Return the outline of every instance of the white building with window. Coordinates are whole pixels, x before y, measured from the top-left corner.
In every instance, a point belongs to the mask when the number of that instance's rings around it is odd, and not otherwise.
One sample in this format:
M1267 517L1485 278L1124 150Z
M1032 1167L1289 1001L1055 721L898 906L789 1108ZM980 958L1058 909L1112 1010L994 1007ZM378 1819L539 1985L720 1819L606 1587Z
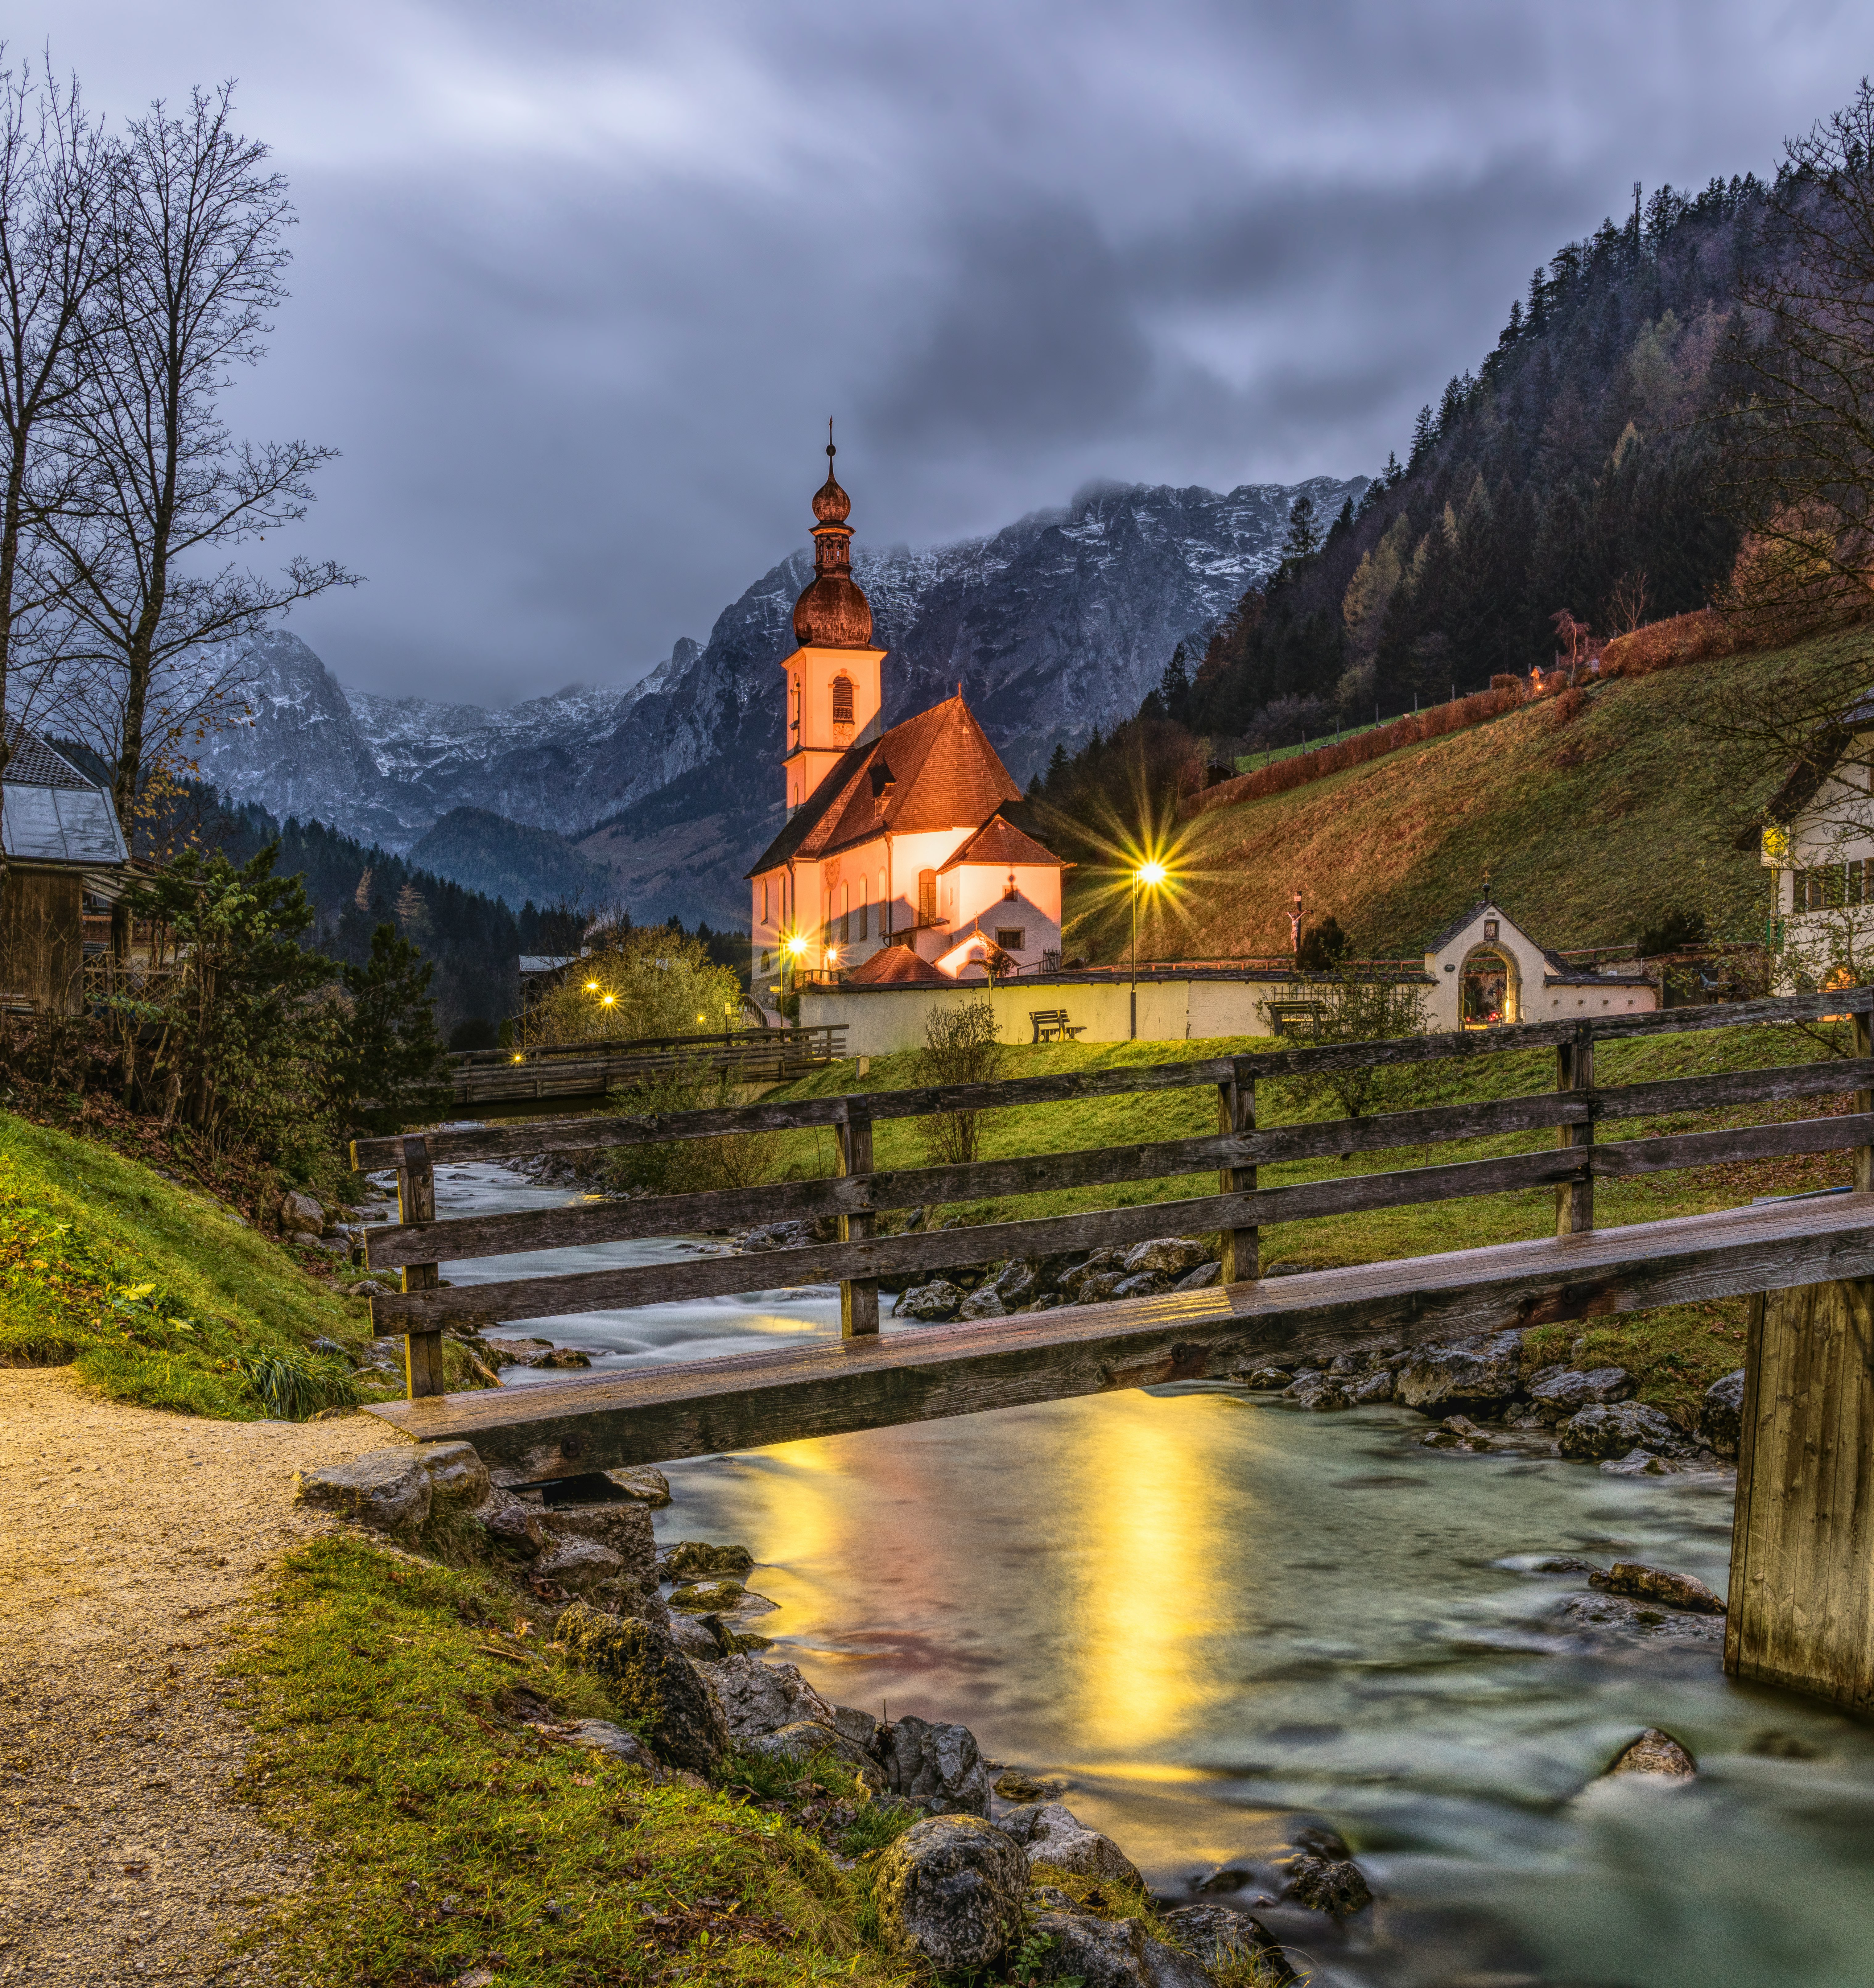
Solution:
M1782 992L1808 983L1819 986L1866 982L1874 965L1874 732L1844 729L1832 752L1818 756L1795 770L1769 806L1761 847L1761 861L1773 870L1773 904L1781 931ZM1850 723L1874 719L1874 696L1849 715Z
M1034 972L1060 952L1063 863L1000 813L1022 796L960 694L887 731L881 729L883 650L873 647L871 607L850 573L850 501L832 475L815 496L816 576L794 607L797 649L784 659L786 703L783 761L788 819L751 871L753 983L758 996L778 985L783 957L803 975L902 979L902 963L880 958L885 951L907 949L948 980Z
M1619 970L1602 972L1574 968L1535 940L1487 897L1462 914L1430 942L1425 955L1425 972L1433 983L1425 1007L1427 1030L1479 1029L1500 1024L1650 1011L1659 1005L1654 982L1642 975Z

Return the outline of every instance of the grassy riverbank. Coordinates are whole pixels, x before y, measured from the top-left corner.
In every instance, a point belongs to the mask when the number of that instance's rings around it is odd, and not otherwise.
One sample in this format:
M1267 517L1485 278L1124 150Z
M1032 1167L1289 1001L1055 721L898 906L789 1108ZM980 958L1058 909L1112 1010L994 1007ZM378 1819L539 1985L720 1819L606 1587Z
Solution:
M1483 1246L1553 1233L1553 1190L1535 1188L1268 1226L1261 1232L1264 1267L1321 1268ZM1689 1407L1710 1381L1740 1364L1744 1303L1740 1299L1608 1320L1586 1328L1586 1353L1635 1372L1644 1398L1666 1407ZM1192 1136L1215 1129L1215 1104L1207 1089L1125 1094L984 1114L982 1155L992 1158ZM1596 1222L1605 1227L1734 1207L1757 1195L1800 1192L1849 1181L1846 1151L1596 1182ZM1845 1025L1825 1025L1813 1033L1790 1026L1691 1033L1604 1045L1597 1052L1597 1079L1610 1086L1825 1059L1848 1050ZM1530 1050L1429 1064L1389 1073L1378 1110L1403 1111L1535 1093L1553 1087L1553 1053ZM1554 1134L1535 1132L1263 1167L1259 1177L1265 1188L1531 1152L1553 1144ZM1004 1051L1003 1076L1115 1068L1278 1048L1269 1041L1230 1039L1212 1042L1038 1046ZM1214 1191L1206 1175L1135 1182L1118 1188L1044 1192L946 1209L947 1217L974 1222L1032 1218L1098 1206L1172 1202ZM1842 1111L1845 1097L1605 1122L1602 1139L1632 1139ZM826 1067L777 1096L905 1088L917 1081L915 1053L874 1059L863 1081L851 1061ZM1321 1087L1281 1080L1259 1085L1258 1121L1263 1127L1338 1117L1342 1107ZM918 1120L880 1121L874 1131L875 1162L882 1170L928 1164ZM777 1171L832 1172L829 1134L797 1134L775 1141ZM1561 1357L1583 1329L1558 1327L1531 1337L1531 1357Z
M0 1113L0 1358L14 1364L72 1364L84 1382L110 1398L175 1411L237 1419L298 1415L360 1398L348 1360L316 1341L353 1350L370 1337L364 1305L302 1269L288 1253L219 1201L93 1141Z

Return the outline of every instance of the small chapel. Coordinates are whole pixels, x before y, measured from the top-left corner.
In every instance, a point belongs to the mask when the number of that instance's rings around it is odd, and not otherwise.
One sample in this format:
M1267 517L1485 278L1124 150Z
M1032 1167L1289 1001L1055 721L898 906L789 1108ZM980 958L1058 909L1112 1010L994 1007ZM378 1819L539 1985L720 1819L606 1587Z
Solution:
M782 659L786 699L782 758L786 816L782 830L750 871L753 965L758 992L787 963L796 976L863 984L1001 978L1058 964L1064 863L1002 814L1021 793L959 692L888 730L882 729L884 649L874 645L871 606L851 573L851 501L833 473L834 445L828 440L828 478L813 499L815 573L793 607L794 650Z

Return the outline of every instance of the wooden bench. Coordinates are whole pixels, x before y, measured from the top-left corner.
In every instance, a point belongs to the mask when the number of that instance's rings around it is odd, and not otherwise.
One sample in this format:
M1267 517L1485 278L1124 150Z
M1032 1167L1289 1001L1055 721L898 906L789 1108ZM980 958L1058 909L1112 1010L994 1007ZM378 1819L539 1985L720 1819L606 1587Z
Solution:
M1294 1000L1269 1000L1263 1006L1273 1033L1278 1036L1304 1033L1311 1030L1324 1012L1324 1004L1319 1001L1300 999Z
M1088 1025L1071 1025L1064 1008L1049 1010L1030 1011L1029 1017L1033 1029L1031 1043L1060 1040L1075 1040Z

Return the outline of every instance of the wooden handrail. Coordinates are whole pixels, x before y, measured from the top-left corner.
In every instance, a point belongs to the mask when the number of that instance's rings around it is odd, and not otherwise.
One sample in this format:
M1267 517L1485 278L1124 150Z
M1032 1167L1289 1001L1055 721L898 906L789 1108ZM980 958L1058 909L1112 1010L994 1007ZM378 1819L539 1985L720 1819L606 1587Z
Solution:
M1874 986L1827 993L1391 1039L1378 1042L1311 1047L1151 1066L1125 1067L866 1094L873 1121L1300 1076L1379 1066L1405 1065L1573 1044L1585 1030L1588 1040L1602 1042L1874 1012ZM553 1151L590 1149L757 1131L831 1128L842 1122L847 1100L844 1095L662 1114L547 1120L426 1135L430 1157L439 1162L500 1160ZM364 1170L396 1165L401 1152L401 1135L353 1141L351 1164Z
M1553 1092L1348 1120L1319 1121L1117 1147L1075 1150L937 1167L867 1172L674 1196L594 1202L543 1211L519 1211L448 1219L440 1237L426 1226L384 1225L367 1229L368 1257L374 1268L428 1260L442 1247L453 1260L826 1216L849 1218L891 1210L1154 1179L1217 1167L1237 1169L1429 1144L1853 1091L1874 1084L1874 1059L1785 1066L1578 1092Z

